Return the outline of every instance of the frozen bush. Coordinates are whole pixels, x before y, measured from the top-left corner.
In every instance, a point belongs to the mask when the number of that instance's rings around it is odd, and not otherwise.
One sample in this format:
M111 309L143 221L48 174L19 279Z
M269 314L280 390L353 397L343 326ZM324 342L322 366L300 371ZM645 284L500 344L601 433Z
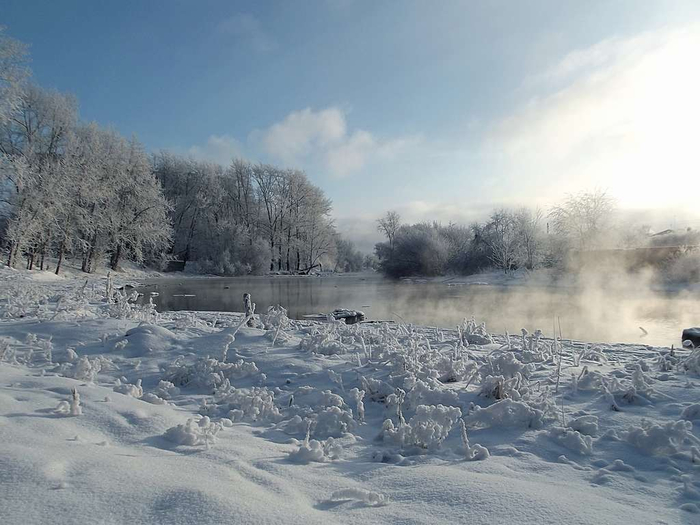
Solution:
M217 392L215 399L219 407L229 411L228 415L231 420L236 421L248 420L255 422L273 422L277 420L281 417L280 411L274 403L274 393L266 387L254 387L237 389L229 385L225 388Z
M394 442L404 448L417 447L421 449L432 450L437 449L447 437L450 431L461 416L461 410L456 407L448 407L441 405L421 405L416 408L415 414L408 423L395 427L390 419L385 421L382 431L383 441Z
M442 385L436 378L426 378L426 380L419 379L414 376L410 376L404 380L403 387L407 394L406 398L410 407L415 407L422 405L435 405L439 404L447 406L452 406L459 405L459 396L453 391L443 389Z
M688 373L698 376L700 376L700 348L693 350L686 358L681 361L680 365L682 369Z
M357 419L361 424L364 420L365 414L365 410L363 400L366 391L353 388L348 393L353 401L355 402L356 409L355 411Z
M153 393L146 393L141 396L140 400L156 405L166 405L168 404L166 400Z
M598 420L598 416L589 415L585 415L574 419L568 422L567 426L572 429L585 435L592 436L596 435L599 429Z
M518 360L516 356L513 352L498 352L487 357L486 362L479 370L482 377L491 376L502 376L507 379L513 378L518 374L527 379L535 368L532 364L525 364Z
M303 338L300 342L300 350L329 356L332 355L341 355L351 350L346 343L344 343L335 325L328 325L318 329Z
M462 442L465 454L465 458L469 461L488 459L490 456L488 449L478 444L471 446L468 437L465 421L461 418L459 419Z
M502 376L487 376L482 383L479 396L499 400L509 398L519 401L523 394L527 392L527 388L523 384L522 376L518 373L514 378L506 379ZM523 392L519 391L522 387Z
M233 363L226 363L210 357L198 358L193 364L185 364L179 357L175 362L166 372L164 379L178 387L195 387L213 389L223 384L225 380L240 379L260 372L254 362L246 362L240 359Z
M477 407L472 411L466 420L471 424L487 427L493 427L516 428L520 427L531 428L540 428L544 425L545 415L543 410L535 408L524 402L508 399L504 399L486 408Z
M363 376L360 376L360 380L362 385L362 389L366 392L366 397L372 401L381 403L385 402L387 397L393 393L394 393L394 389L391 385L384 381L372 378L367 378Z
M554 427L549 431L549 435L558 443L568 449L583 455L588 455L592 454L593 440L591 436L585 435L571 428Z
M314 437L320 438L329 437L339 437L355 428L355 422L351 411L343 409L337 406L329 406L312 416L315 422L313 432Z
M308 439L308 437L299 445L299 449L290 453L288 458L291 462L305 464L312 462L326 462L335 460L340 458L342 451L342 447L331 437L324 441L319 441L315 439Z
M692 439L692 422L683 420L662 424L654 424L643 420L641 426L631 427L628 430L625 437L626 441L643 451L649 454L672 454L678 452L680 447L686 439Z
M136 398L141 398L143 395L142 380L139 378L135 384L122 383L120 379L117 379L117 383L113 390L118 393L119 393Z
M77 416L82 415L82 408L80 402L80 395L74 387L71 391L71 399L68 401L61 401L53 412L59 414L73 416Z
M465 318L461 326L458 326L458 336L461 342L465 345L473 344L480 345L493 344L493 337L487 332L485 323L478 324L473 316L469 321Z
M163 399L171 399L176 396L180 394L180 389L175 386L172 382L161 380L158 384L156 388L153 393L157 396Z
M164 433L163 438L177 445L195 446L204 445L208 447L215 442L216 435L224 426L219 422L215 423L211 421L209 417L205 416L198 419L194 418L188 419L186 423L175 426L170 428Z
M83 356L73 363L66 363L62 366L63 376L90 383L94 382L98 374L102 368L104 358L99 358L90 359L85 356Z

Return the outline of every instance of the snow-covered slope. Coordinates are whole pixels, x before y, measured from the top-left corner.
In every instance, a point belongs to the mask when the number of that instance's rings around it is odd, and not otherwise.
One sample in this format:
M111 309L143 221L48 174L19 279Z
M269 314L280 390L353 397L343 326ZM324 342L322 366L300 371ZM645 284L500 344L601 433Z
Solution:
M544 339L538 332L516 336L494 335L471 320L457 330L439 330L403 325L345 325L290 321L281 309L255 318L255 327L247 327L241 314L178 312L158 315L152 308L134 306L122 296L108 303L104 283L65 279L60 282L16 279L3 271L0 293L0 510L2 523L611 523L697 523L700 518L700 438L695 425L700 424L700 352L625 345L581 345Z

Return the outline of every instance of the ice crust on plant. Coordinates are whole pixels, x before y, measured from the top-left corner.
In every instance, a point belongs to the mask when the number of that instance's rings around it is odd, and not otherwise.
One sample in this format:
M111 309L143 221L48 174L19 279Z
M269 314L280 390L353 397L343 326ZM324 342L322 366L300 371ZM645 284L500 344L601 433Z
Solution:
M461 410L456 407L448 407L441 405L421 405L416 408L414 416L406 423L399 422L398 427L389 419L385 420L382 429L382 439L386 442L394 443L403 448L417 447L422 449L431 450L437 449L447 437L452 428L461 417Z
M190 418L184 423L168 429L163 435L164 439L176 445L197 446L203 445L208 447L215 442L216 436L223 426L220 422L212 422L209 417L205 416L198 418Z
M165 373L163 380L171 383L177 387L190 387L212 389L223 385L226 380L239 379L259 373L259 370L254 362L246 362L242 358L232 363L223 362L211 357L197 358L193 363L187 364L183 358L178 358L168 369Z

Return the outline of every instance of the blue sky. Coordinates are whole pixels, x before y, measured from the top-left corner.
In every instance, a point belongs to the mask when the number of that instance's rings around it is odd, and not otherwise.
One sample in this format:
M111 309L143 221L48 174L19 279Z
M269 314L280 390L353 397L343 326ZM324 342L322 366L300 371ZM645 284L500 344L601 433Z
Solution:
M333 199L339 226L358 240L371 235L372 220L387 209L397 209L407 219L472 220L496 205L547 205L568 192L604 187L626 208L644 210L677 206L679 185L693 184L700 167L691 135L700 116L700 75L695 64L700 53L700 2L664 0L594 1L382 1L328 0L289 2L186 1L182 0L121 2L4 0L0 20L11 36L31 44L33 77L41 84L77 94L82 118L113 126L126 135L136 134L152 151L166 149L226 163L233 155L302 169Z

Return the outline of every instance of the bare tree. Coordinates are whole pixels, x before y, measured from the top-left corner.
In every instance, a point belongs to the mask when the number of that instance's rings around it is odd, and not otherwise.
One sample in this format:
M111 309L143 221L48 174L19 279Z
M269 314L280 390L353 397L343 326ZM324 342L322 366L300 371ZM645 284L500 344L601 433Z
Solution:
M5 28L0 25L0 124L7 120L14 112L20 100L23 83L29 75L29 69L27 66L27 60L28 54L26 45L16 40L9 37L4 34Z
M516 216L513 212L501 209L492 214L490 219L484 226L481 233L481 239L489 248L490 252L489 257L496 267L507 272L515 268L517 261L521 240L518 234L518 224Z
M615 210L615 201L603 191L597 189L590 192L585 192L574 195L569 195L562 205L553 207L549 214L553 224L555 232L565 238L571 246L578 250L588 250L597 248L604 244L604 236L610 229Z
M533 211L526 208L522 208L515 213L516 226L520 240L520 247L522 252L521 257L526 268L533 269L539 264L541 257L542 235L541 227L542 211L538 208Z
M394 211L388 211L385 215L377 220L377 229L386 236L389 242L389 246L390 252L393 252L396 235L401 224L400 215Z

